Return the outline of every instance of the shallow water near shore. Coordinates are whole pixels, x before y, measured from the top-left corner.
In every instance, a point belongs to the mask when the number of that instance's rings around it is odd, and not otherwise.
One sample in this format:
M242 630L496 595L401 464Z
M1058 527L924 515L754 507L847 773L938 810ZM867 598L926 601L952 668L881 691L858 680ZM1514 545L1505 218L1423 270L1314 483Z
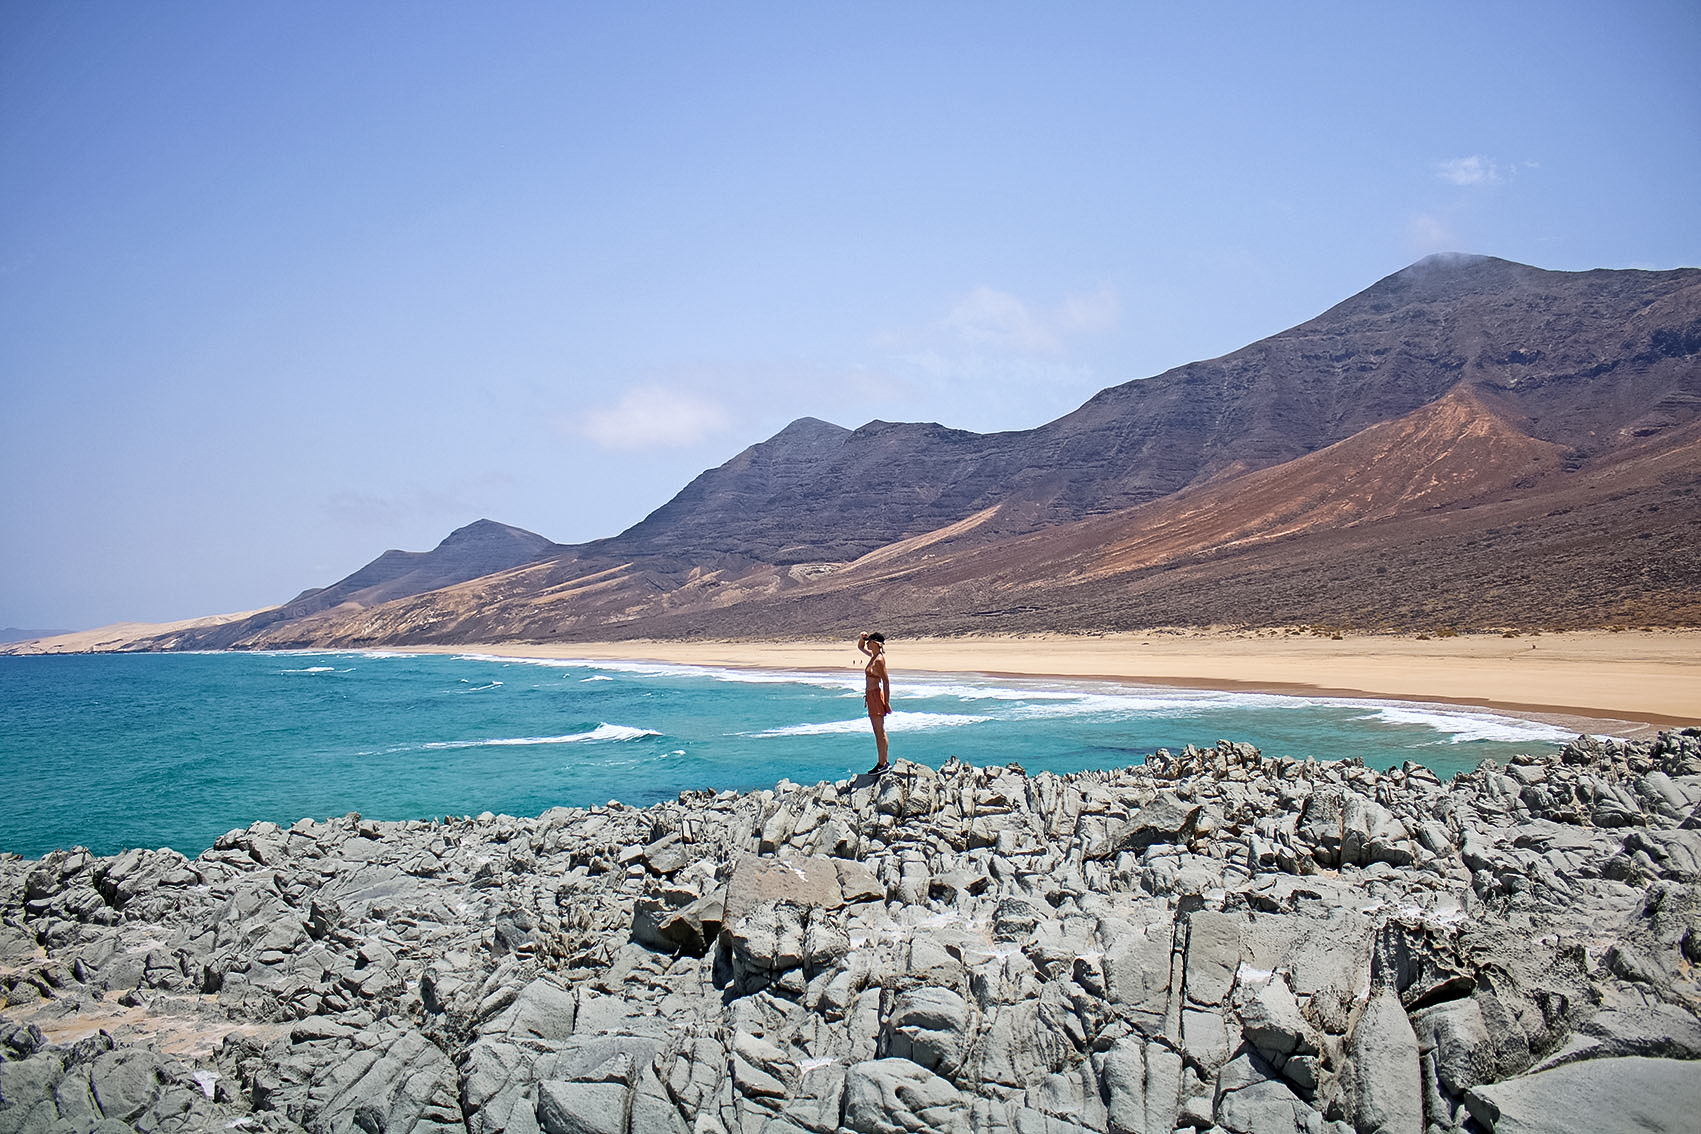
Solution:
M621 802L642 807L690 789L742 790L843 778L869 769L875 756L856 669L829 675L620 663L368 652L0 656L0 850L34 856L80 844L105 855L130 846L167 846L194 856L225 831L263 818L282 824L356 811L381 820L492 812L532 816L550 807ZM1251 742L1269 755L1363 760L1380 769L1413 759L1446 777L1491 758L1552 748L1570 737L1556 727L1482 710L1396 702L1183 690L1095 682L953 677L904 678L893 688L892 756L937 766L953 754L974 765L1020 763L1029 773L1136 765L1159 747L1208 746L1220 738Z

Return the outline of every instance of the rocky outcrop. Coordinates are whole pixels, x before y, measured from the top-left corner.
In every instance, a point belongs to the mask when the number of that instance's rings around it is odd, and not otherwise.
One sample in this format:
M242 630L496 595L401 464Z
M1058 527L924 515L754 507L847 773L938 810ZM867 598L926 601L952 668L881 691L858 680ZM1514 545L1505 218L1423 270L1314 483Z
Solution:
M0 1131L226 1130L409 1132L982 1132L1399 1131L1687 1128L1701 1096L1701 729L1631 744L1589 740L1441 782L1425 768L1266 759L1244 744L1158 754L1138 768L1060 776L951 762L937 770L901 762L887 776L740 794L699 792L650 808L554 809L540 816L379 823L351 817L234 830L194 860L164 849L97 858L80 849L0 864Z

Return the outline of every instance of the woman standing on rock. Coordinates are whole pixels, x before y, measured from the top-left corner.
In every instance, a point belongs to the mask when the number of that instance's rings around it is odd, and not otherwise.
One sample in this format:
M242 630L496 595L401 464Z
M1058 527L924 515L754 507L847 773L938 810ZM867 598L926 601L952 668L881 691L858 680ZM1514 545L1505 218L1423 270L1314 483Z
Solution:
M885 726L885 717L890 714L890 683L884 651L885 634L877 632L862 632L858 639L858 649L869 658L864 668L866 680L865 699L877 745L878 761L869 774L878 776L888 768L888 741Z

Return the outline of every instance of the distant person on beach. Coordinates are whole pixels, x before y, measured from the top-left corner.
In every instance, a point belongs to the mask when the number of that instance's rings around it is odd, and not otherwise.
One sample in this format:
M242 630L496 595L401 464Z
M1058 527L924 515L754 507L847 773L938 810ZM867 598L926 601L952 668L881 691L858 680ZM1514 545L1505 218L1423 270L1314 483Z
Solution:
M890 712L890 683L884 651L885 634L864 632L859 635L858 649L870 659L864 667L866 679L865 699L877 745L878 763L868 774L881 775L888 768L888 742L884 719Z

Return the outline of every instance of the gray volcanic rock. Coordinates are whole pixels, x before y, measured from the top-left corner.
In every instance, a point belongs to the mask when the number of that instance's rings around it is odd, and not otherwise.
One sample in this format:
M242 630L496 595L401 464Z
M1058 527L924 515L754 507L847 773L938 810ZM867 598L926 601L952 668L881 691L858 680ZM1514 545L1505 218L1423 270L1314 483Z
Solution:
M900 761L887 776L750 793L685 792L676 803L390 823L350 817L233 830L198 858L141 849L102 859L80 849L0 862L0 1130L609 1132L1022 1132L1521 1130L1691 1128L1701 1076L1701 728L1629 744L1581 738L1561 752L1483 766L1446 784L1413 763L1381 773L1358 764L1269 759L1245 744L1154 755L1143 767L1060 776L950 762L938 771Z
M1565 1134L1583 1128L1603 1134L1632 1134L1654 1130L1679 1130L1692 1128L1701 1109L1701 1077L1694 1062L1633 1057L1593 1061L1535 1074L1519 1080L1473 1089L1465 1097L1472 1116L1497 1134Z

